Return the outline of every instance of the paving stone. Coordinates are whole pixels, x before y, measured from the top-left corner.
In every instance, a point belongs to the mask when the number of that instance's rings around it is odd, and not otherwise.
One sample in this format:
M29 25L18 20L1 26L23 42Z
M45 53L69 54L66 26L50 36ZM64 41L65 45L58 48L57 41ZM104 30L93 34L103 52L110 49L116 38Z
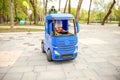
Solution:
M68 70L66 71L65 72L66 78L70 79L71 78L78 78L78 80L81 76L82 78L85 77L85 73L84 75L83 70L74 70L70 71L72 70Z
M7 73L3 79L4 80L21 80L21 79L23 75L23 73Z
M111 76L103 76L102 75L101 80L120 80L116 78L117 77Z
M10 73L23 72L32 72L33 70L33 66L15 66L17 67L13 67L7 72Z
M1 74L0 72L0 80L2 80L5 74Z
M70 63L66 64L62 64L63 66L64 71L71 70L75 70L75 64L73 63Z
M32 72L27 72L26 74L25 72L21 80L36 80L37 74L38 73Z
M44 72L41 72L41 73L37 75L37 80L49 80L47 79L52 80L64 80L65 79L65 75L63 71L48 71Z
M85 75L88 80L101 80L99 76L98 76L96 72L91 69L85 69L87 70L83 70L83 71Z
M28 66L39 66L40 65L40 61L38 60L34 61L30 61L28 62Z
M22 51L18 51L20 50L16 51L18 50L14 51L0 51L0 67L4 67L11 66L15 63L21 54Z
M38 55L40 56L36 55L38 56L31 56L27 59L30 61L37 60L41 61L39 60L45 60L46 59L46 55L44 56Z
M46 62L48 66L51 65L61 65L67 63L64 61L58 61L48 62L46 59L45 63ZM68 62L69 62L69 61L68 60Z
M120 73L116 75L115 74L115 78L118 80L120 80Z
M78 57L74 60L70 61L58 61L48 62L46 56L46 54L41 53L41 40L44 39L44 32L31 32L31 34L23 33L0 33L0 45L1 43L0 50L0 80L50 80L120 80L120 44L119 46L120 40L120 36L119 31L120 33L120 28L115 25L108 25L102 26L97 24L95 25L87 25L83 24L85 25L81 25L81 31L78 35L79 41L78 45L79 45L78 53Z
M106 59L105 58L95 57L87 57L86 60L88 62L106 62Z
M21 57L20 57L16 60L19 61L26 62L28 58L29 57L23 56Z
M73 78L68 78L65 80L90 80L85 77L75 77Z
M27 66L28 64L28 62L26 61L18 61L11 66Z
M64 67L63 69L62 65L49 65L51 66L47 66L47 71L63 71Z
M116 72L118 71L114 68L99 68L99 71L98 69L96 70L97 74L101 75L102 76L107 76L112 75L110 76L115 75L119 74L119 72Z
M8 69L9 71L10 67L0 67L0 74L3 73L3 74L8 72Z
M100 68L111 68L112 69L116 67L112 64L107 62L98 62L100 63L96 63L97 66L98 64Z
M47 71L47 66L34 66L34 72L40 72Z
M116 66L120 66L120 60L110 59L112 60L109 60L110 63Z
M87 69L88 67L88 65L83 63L78 63L80 64L75 64L75 68L76 70L83 69Z

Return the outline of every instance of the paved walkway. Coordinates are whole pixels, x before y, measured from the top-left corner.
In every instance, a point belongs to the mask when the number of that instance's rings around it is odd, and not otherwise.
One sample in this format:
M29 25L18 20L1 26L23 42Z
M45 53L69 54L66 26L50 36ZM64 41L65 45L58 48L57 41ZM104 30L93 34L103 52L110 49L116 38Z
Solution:
M44 34L43 33L45 32L35 32L31 34L23 33L0 33L0 80L120 80L120 27L116 26L109 26L105 27L105 26L92 25L86 26L88 25L81 25L81 32L78 34L79 38L79 52L78 56L75 60L71 61L50 62L47 61L46 56L46 55L41 52L41 45L40 43L43 38Z

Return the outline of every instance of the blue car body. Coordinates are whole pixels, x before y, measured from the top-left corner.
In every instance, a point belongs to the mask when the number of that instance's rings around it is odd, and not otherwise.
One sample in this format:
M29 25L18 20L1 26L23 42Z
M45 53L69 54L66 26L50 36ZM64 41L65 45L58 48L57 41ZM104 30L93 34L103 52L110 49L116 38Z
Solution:
M45 47L42 47L46 54L47 54L47 52L49 49L51 53L50 57L51 55L51 60L71 60L76 58L78 53L78 38L76 32L77 34L77 28L75 25L75 34L73 35L65 36L67 35L56 36L52 34L54 34L53 31L53 29L54 31L52 22L54 19L54 23L56 20L62 20L62 24L64 29L66 30L70 29L69 28L68 20L70 19L74 19L74 16L70 14L48 14L47 16L46 14L45 27L45 38L43 42L43 46Z

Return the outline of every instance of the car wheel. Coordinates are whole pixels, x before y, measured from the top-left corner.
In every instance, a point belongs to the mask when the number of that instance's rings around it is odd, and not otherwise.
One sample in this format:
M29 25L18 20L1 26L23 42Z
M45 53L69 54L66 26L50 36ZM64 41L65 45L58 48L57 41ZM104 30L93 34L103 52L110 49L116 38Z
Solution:
M48 61L52 61L52 57L51 52L49 49L47 52L47 59Z
M42 54L43 53L45 53L44 49L44 45L42 40L41 45Z

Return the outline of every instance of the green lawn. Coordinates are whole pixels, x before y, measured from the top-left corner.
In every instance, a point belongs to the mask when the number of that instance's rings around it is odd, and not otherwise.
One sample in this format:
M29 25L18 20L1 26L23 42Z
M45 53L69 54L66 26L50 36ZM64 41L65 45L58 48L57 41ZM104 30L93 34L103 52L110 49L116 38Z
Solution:
M26 22L24 25L20 25L19 23L14 22L14 25L17 26L28 26L26 25L34 26L44 26L44 22L39 22L38 24L34 24L32 21L31 25L28 23L30 22ZM6 23L7 22L3 23L0 23L0 26L10 26L10 22Z
M5 32L28 32L28 31L32 32L45 31L42 29L35 29L29 28L31 29L25 28L15 28L12 30L9 28L0 28L0 33Z

